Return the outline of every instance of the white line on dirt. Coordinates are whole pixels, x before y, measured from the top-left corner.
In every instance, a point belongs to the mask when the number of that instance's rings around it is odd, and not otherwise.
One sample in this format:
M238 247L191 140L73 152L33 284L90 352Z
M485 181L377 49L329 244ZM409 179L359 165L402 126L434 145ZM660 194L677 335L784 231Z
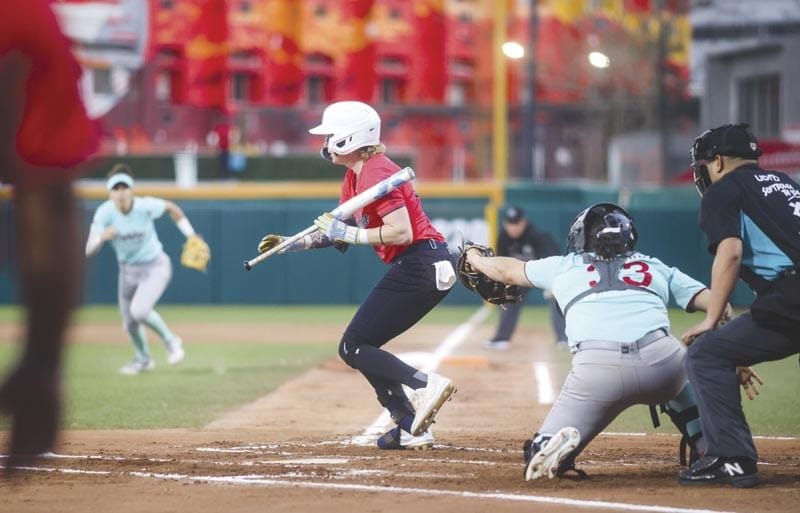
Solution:
M555 393L547 364L543 362L536 362L533 364L534 368L535 378L537 383L538 397L539 403L545 405L553 404L555 397Z
M444 359L450 355L490 314L492 310L486 305L484 305L464 323L460 325L444 339L420 369L423 372L427 373L435 371ZM368 445L374 443L376 436L382 435L386 431L391 428L393 422L388 412L384 409L375 421L361 434L350 439L349 443L356 445Z
M137 477L164 480L188 480L194 483L204 482L243 485L254 485L331 490L345 490L349 491L412 494L428 496L450 496L477 499L540 503L563 506L630 511L643 511L661 513L733 513L719 510L696 509L602 501L582 500L557 497L518 494L459 491L436 489L379 486L343 483L334 483L265 478L260 475L220 476L194 476L172 473L168 474L145 472L125 472L89 471L74 469L60 469L33 467L23 467L26 471L55 472L73 474L127 475Z

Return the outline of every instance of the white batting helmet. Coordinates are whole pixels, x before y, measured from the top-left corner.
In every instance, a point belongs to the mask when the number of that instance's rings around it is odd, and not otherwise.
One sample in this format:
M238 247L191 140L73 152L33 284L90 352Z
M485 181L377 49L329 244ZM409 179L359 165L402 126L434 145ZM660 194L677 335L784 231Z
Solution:
M324 110L321 124L309 130L311 134L327 136L327 150L338 155L343 155L367 146L380 145L380 118L378 114L370 105L357 101L343 101L331 104Z

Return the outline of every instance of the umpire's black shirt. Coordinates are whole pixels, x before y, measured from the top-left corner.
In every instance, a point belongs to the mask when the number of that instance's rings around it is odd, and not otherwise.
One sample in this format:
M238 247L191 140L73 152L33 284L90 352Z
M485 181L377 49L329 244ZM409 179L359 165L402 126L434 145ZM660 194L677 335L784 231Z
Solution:
M714 255L721 240L733 237L740 238L744 244L740 277L754 290L761 290L766 282L772 281L783 271L797 267L800 263L800 186L781 171L766 171L754 164L747 164L732 171L708 188L702 198L700 224L708 238L708 250Z

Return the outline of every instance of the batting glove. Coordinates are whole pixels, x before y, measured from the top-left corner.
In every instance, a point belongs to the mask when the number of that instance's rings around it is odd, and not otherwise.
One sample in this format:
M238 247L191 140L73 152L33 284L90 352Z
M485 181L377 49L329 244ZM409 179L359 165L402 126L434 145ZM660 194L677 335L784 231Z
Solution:
M279 235L269 234L264 236L258 246L258 252L263 253L282 243L285 239L285 237ZM301 238L287 246L287 247L278 252L280 254L299 251L305 249L305 238Z
M335 218L329 213L324 213L313 222L330 240L337 242L341 242L349 244L368 244L366 235L363 229L349 225Z

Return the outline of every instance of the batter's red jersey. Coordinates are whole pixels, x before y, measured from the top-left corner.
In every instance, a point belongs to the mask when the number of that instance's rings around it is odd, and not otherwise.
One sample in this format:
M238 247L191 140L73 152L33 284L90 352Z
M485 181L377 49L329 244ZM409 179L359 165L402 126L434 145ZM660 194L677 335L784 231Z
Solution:
M35 185L74 178L66 169L86 159L97 147L99 136L98 126L89 119L77 88L81 70L70 50L70 42L62 33L50 6L50 0L0 0L0 101L4 119L0 119L0 123L8 123L1 132L15 131L14 153L30 166L12 176L6 164L0 170L5 180L21 185Z
M407 209L411 222L413 234L413 243L424 240L432 239L438 242L445 242L444 236L434 228L422 207L420 198L416 193L411 183L405 183L387 195L360 210L356 211L354 217L359 227L364 228L374 228L383 225L382 218L397 209L403 207ZM383 154L379 154L365 162L361 171L357 176L350 168L346 173L342 187L340 204L348 200L399 171L400 167ZM389 263L400 253L409 246L403 245L374 245L373 249L385 263Z

